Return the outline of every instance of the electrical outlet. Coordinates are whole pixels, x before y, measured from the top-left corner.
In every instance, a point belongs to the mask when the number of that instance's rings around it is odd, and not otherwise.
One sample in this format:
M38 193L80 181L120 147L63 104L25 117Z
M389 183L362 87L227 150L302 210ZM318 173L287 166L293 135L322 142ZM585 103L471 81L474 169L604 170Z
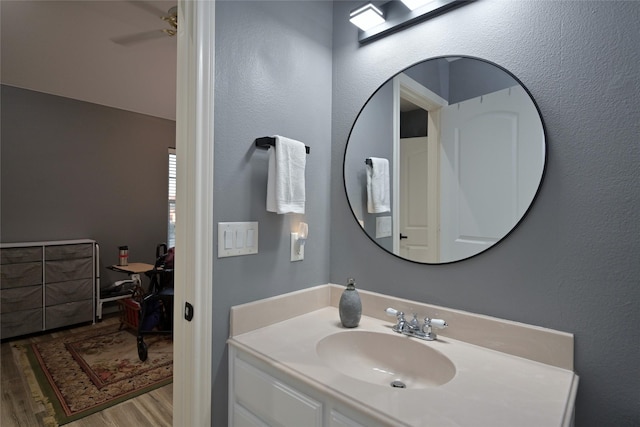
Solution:
M298 233L291 233L291 262L304 260L304 249L305 245L300 245L298 242Z

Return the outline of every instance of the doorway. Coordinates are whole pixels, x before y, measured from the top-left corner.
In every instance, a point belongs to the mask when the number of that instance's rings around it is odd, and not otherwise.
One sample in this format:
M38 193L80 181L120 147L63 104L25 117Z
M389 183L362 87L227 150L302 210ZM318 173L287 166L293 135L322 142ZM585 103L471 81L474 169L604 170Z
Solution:
M439 262L439 232L440 192L439 166L440 126L440 111L447 101L403 73L394 78L394 109L393 202L394 253L417 262L434 263Z

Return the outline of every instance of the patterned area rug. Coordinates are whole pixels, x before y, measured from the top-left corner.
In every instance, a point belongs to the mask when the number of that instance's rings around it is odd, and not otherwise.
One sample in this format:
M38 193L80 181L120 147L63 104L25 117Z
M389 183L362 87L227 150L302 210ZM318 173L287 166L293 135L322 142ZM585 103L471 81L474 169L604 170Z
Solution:
M172 341L170 337L159 335L148 335L143 338L148 347L148 359L142 363L138 358L136 336L130 330L118 330L118 326L92 328L87 331L58 338L48 341L24 346L24 350L43 395L54 409L56 422L63 425L172 382L173 367L172 352Z

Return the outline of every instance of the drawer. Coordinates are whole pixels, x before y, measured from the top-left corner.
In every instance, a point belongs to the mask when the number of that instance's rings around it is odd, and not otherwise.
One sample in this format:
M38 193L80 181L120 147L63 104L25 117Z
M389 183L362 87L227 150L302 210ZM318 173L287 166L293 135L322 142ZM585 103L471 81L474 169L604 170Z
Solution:
M45 308L45 325L46 329L51 329L93 320L93 300L81 301L71 302L63 304L51 306Z
M42 261L38 262L34 262L0 265L0 289L4 289L42 284Z
M0 314L0 338L4 339L21 335L42 331L43 327L43 308L37 308L39 309L26 310Z
M84 279L45 284L45 298L46 306L50 306L69 302L86 300L93 298L93 279L89 278L90 279Z
M35 247L24 247L8 248L0 249L0 264L4 264L21 263L29 262L42 261L42 247L39 246Z
M322 426L323 404L296 390L240 359L235 358L233 377L235 394L234 400L268 425L293 426Z
M83 258L81 259L77 259L54 261L45 261L45 279L46 283L66 281L88 278L93 278L94 272L93 258Z
M23 287L0 290L0 312L5 313L40 308L42 307L42 287L40 284L35 286Z
M84 244L56 245L52 246L45 246L45 261L53 260L72 259L93 257L93 243L86 243Z

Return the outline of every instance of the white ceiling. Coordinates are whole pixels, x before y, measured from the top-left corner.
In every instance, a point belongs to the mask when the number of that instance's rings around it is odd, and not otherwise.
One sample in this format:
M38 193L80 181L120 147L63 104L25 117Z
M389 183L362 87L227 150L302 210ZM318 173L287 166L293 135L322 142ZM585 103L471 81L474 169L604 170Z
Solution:
M176 90L176 37L170 37L160 30L171 26L160 18L178 1L133 1L111 0L102 1L0 0L0 80L4 84L95 103L168 119L175 120ZM129 40L130 35L135 41Z

